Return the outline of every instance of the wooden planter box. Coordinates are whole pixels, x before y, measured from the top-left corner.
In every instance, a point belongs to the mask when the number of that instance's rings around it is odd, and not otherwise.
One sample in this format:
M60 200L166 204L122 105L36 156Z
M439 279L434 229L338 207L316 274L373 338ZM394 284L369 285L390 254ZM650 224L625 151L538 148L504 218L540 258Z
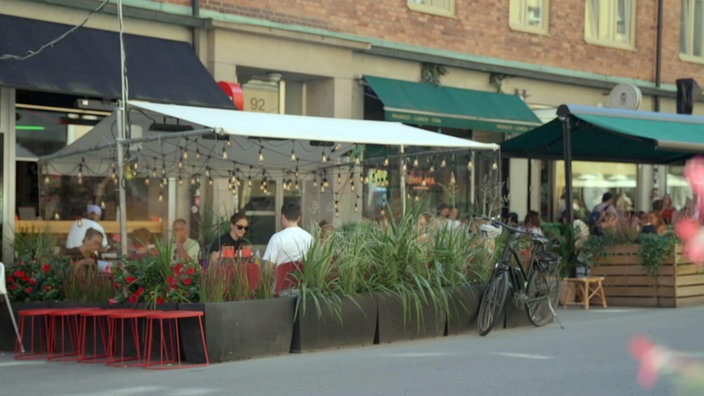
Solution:
M649 275L641 262L638 244L631 245L618 245L607 249L604 255L595 259L595 263L591 268L592 276L605 276L603 284L607 300L608 306L678 307L684 307L704 304L704 267L695 265L681 254L681 246L677 245L672 255L668 256L660 267L657 275Z

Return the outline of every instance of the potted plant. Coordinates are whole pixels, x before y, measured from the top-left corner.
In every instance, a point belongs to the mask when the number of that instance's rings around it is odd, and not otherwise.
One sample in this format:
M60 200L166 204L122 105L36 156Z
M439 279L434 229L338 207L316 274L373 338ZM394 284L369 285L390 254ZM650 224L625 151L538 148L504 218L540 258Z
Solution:
M302 270L297 275L300 287L296 304L294 330L291 351L296 352L332 347L338 347L354 345L368 345L374 342L376 328L377 306L373 295L368 292L365 276L368 272L368 261L364 259L367 254L368 243L367 239L369 223L361 223L327 233L323 236L315 226L313 235L318 235L302 261Z

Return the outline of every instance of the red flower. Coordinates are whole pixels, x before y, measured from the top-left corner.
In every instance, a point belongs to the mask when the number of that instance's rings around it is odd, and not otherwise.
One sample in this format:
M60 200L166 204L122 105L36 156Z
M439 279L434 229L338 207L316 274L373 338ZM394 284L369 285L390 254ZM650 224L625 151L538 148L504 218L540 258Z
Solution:
M188 268L187 273L189 275L193 275L195 273L195 269L191 267L192 268Z
M141 296L143 293L144 292L144 288L143 287L139 287L137 291L136 290L135 295L137 295L137 297Z
M17 284L13 283L14 284L11 284L10 288L12 289L10 290L15 290L19 288L19 286Z
M31 287L27 287L24 289L25 293L30 294L31 294L32 290L32 288Z
M49 285L45 285L44 288L45 291L47 291L51 290L52 287Z
M175 278L173 276L169 276L167 279L167 282L170 284L168 285L174 286L176 283Z
M131 295L128 300L129 302L133 304L137 302L138 297L135 292L135 294Z
M135 282L137 279L136 277L130 276L126 276L125 281L130 284Z
M23 279L27 277L26 276L24 272L20 270L15 270L13 274L15 277Z
M183 265L182 263L178 263L174 268L174 273L176 274L180 273Z
M49 264L43 264L42 267L42 271L45 273L50 271L50 267Z
M164 299L160 297L157 297L156 302L157 305L160 305L164 303Z
M30 285L34 285L36 284L36 280L33 278L29 278L29 281L28 281Z
M192 282L190 278L186 277L183 282L185 286L186 285L190 285Z
M10 275L8 275L6 279L7 283L13 283L14 281L14 277Z

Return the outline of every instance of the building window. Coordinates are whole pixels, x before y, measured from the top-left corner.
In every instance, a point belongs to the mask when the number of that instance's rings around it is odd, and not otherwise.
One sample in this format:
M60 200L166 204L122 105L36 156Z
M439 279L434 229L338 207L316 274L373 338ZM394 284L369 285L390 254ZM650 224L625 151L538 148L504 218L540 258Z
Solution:
M702 62L704 59L704 0L682 0L681 23L680 48L680 52L683 58Z
M422 12L444 16L455 16L455 0L408 0L408 7L413 10Z
M510 27L515 30L544 34L548 34L549 21L548 17L549 9L549 0L511 0L510 7Z
M588 43L630 49L634 48L634 40L635 34L634 30L635 10L635 0L587 0L585 10L585 38Z

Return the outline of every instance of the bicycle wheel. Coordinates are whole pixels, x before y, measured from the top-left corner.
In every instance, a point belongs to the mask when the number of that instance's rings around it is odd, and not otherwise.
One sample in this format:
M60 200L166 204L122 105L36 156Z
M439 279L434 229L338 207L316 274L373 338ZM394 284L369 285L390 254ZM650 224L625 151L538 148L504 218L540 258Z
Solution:
M526 308L529 319L535 326L542 326L548 324L553 320L555 313L554 308L557 304L558 295L559 277L557 268L553 269L535 269L529 276L528 283L526 289Z
M501 315L508 291L508 274L506 270L496 270L485 290L482 296L477 321L477 328L479 335L483 336L489 333L493 328L496 322Z

